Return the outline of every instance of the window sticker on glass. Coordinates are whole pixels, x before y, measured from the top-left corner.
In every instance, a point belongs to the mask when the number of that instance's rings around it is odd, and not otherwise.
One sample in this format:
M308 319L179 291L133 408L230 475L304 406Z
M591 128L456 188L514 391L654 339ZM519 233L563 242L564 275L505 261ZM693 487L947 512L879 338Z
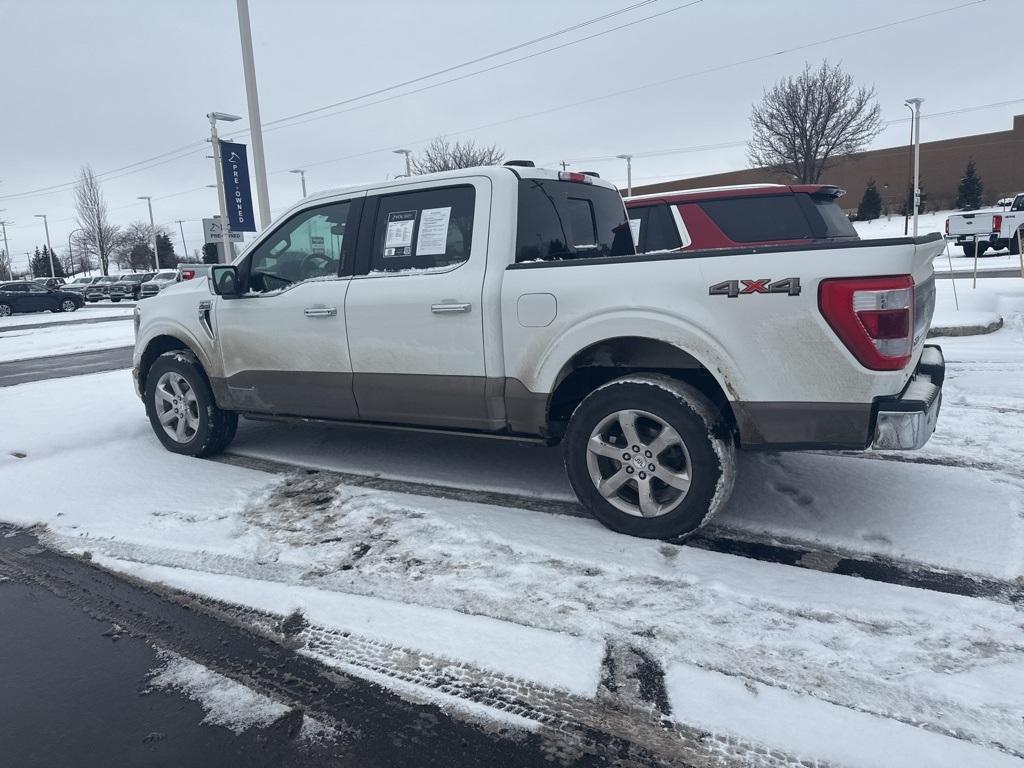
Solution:
M310 236L311 249L311 253L317 255L323 255L326 253L325 244L325 240L323 236Z
M387 219L387 226L384 247L384 257L403 257L412 256L412 247L413 233L417 211L389 212Z
M449 224L452 208L447 207L424 209L421 214L420 225L417 239L416 252L418 256L444 254L447 249L447 244Z
M634 246L638 246L640 237L641 225L641 219L637 218L635 219L629 219L629 224L634 244Z

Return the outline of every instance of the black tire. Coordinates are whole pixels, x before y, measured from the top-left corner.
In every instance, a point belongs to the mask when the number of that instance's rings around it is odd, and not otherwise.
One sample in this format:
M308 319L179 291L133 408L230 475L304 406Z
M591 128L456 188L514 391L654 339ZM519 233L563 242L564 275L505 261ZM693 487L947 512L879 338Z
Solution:
M962 245L963 252L966 257L974 258L975 254L975 245L972 243ZM989 243L979 241L977 244L977 256L981 258L989 247Z
M592 392L577 408L570 421L563 445L565 463L569 479L580 502L601 522L612 530L644 538L677 539L696 530L724 505L731 493L735 470L735 446L732 432L708 399L696 389L668 376L651 374L617 379ZM682 442L682 448L671 450L686 451L685 461L690 480L689 488L675 506L657 516L643 517L623 511L599 491L588 461L588 446L595 430L600 430L619 411L641 411L653 415L676 431ZM638 498L640 468L635 470L619 458L590 456L600 472L616 473L617 469L634 473L612 500L629 506L629 494ZM658 493L672 495L673 490L659 481ZM654 461L671 461L666 451ZM630 451L622 431L623 449Z
M12 305L6 302L0 302L0 317L5 317L10 316L14 314L14 310Z
M114 303L116 303L120 302L121 299L119 298L111 298L113 299L109 299Z
M194 457L206 457L222 452L234 438L237 429L238 417L237 413L219 408L215 401L206 375L196 356L191 351L177 350L160 355L150 368L146 376L145 407L154 432L165 448L173 452ZM180 442L169 435L160 422L160 414L157 409L157 386L163 374L172 373L183 378L195 396L198 426L189 440Z
M1009 239L1008 247L1010 255L1018 255L1020 252L1020 240L1016 231ZM1021 234L1024 236L1024 233Z

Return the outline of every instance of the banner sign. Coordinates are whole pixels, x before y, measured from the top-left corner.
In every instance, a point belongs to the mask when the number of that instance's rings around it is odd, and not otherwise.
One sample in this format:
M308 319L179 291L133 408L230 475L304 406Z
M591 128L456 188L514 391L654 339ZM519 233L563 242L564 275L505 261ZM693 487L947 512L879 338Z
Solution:
M220 141L221 162L225 191L225 200L228 214L229 228L231 232L257 232L254 218L246 150L246 145Z
M220 244L222 240L223 233L221 225L221 218L219 216L212 218L203 218L204 242ZM243 241L244 237L241 232L228 232L228 241L239 242Z

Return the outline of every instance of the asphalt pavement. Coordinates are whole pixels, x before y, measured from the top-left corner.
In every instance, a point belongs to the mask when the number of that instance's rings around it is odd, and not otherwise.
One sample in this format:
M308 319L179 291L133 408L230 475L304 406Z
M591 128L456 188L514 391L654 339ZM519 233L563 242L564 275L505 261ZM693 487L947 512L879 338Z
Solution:
M0 363L0 387L20 384L49 379L131 368L133 347L122 347Z
M567 755L562 734L523 731L496 723L479 724L447 714L434 705L415 702L365 680L328 669L283 644L219 617L216 611L181 594L139 586L92 565L87 560L50 551L28 533L0 525L0 765L22 768L141 766L188 768L192 766L357 766L361 768L428 766L455 768L463 766L604 766L631 752L630 766L654 764L644 747L603 739ZM205 723L202 705L170 690L149 691L149 677L162 663L155 648L173 651L281 703L290 709L267 727L252 727L237 734L222 726ZM303 719L308 716L334 730L335 736L316 743L301 738Z

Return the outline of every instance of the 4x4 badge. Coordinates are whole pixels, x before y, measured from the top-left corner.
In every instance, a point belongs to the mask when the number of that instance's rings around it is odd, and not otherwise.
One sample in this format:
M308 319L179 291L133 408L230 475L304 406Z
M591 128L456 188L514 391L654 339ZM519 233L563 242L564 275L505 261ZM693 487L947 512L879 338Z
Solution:
M774 281L769 278L759 279L745 279L724 281L713 285L709 287L709 295L716 296L720 295L732 298L736 298L742 295L759 294L783 294L791 296L799 296L801 292L800 278L793 277Z

